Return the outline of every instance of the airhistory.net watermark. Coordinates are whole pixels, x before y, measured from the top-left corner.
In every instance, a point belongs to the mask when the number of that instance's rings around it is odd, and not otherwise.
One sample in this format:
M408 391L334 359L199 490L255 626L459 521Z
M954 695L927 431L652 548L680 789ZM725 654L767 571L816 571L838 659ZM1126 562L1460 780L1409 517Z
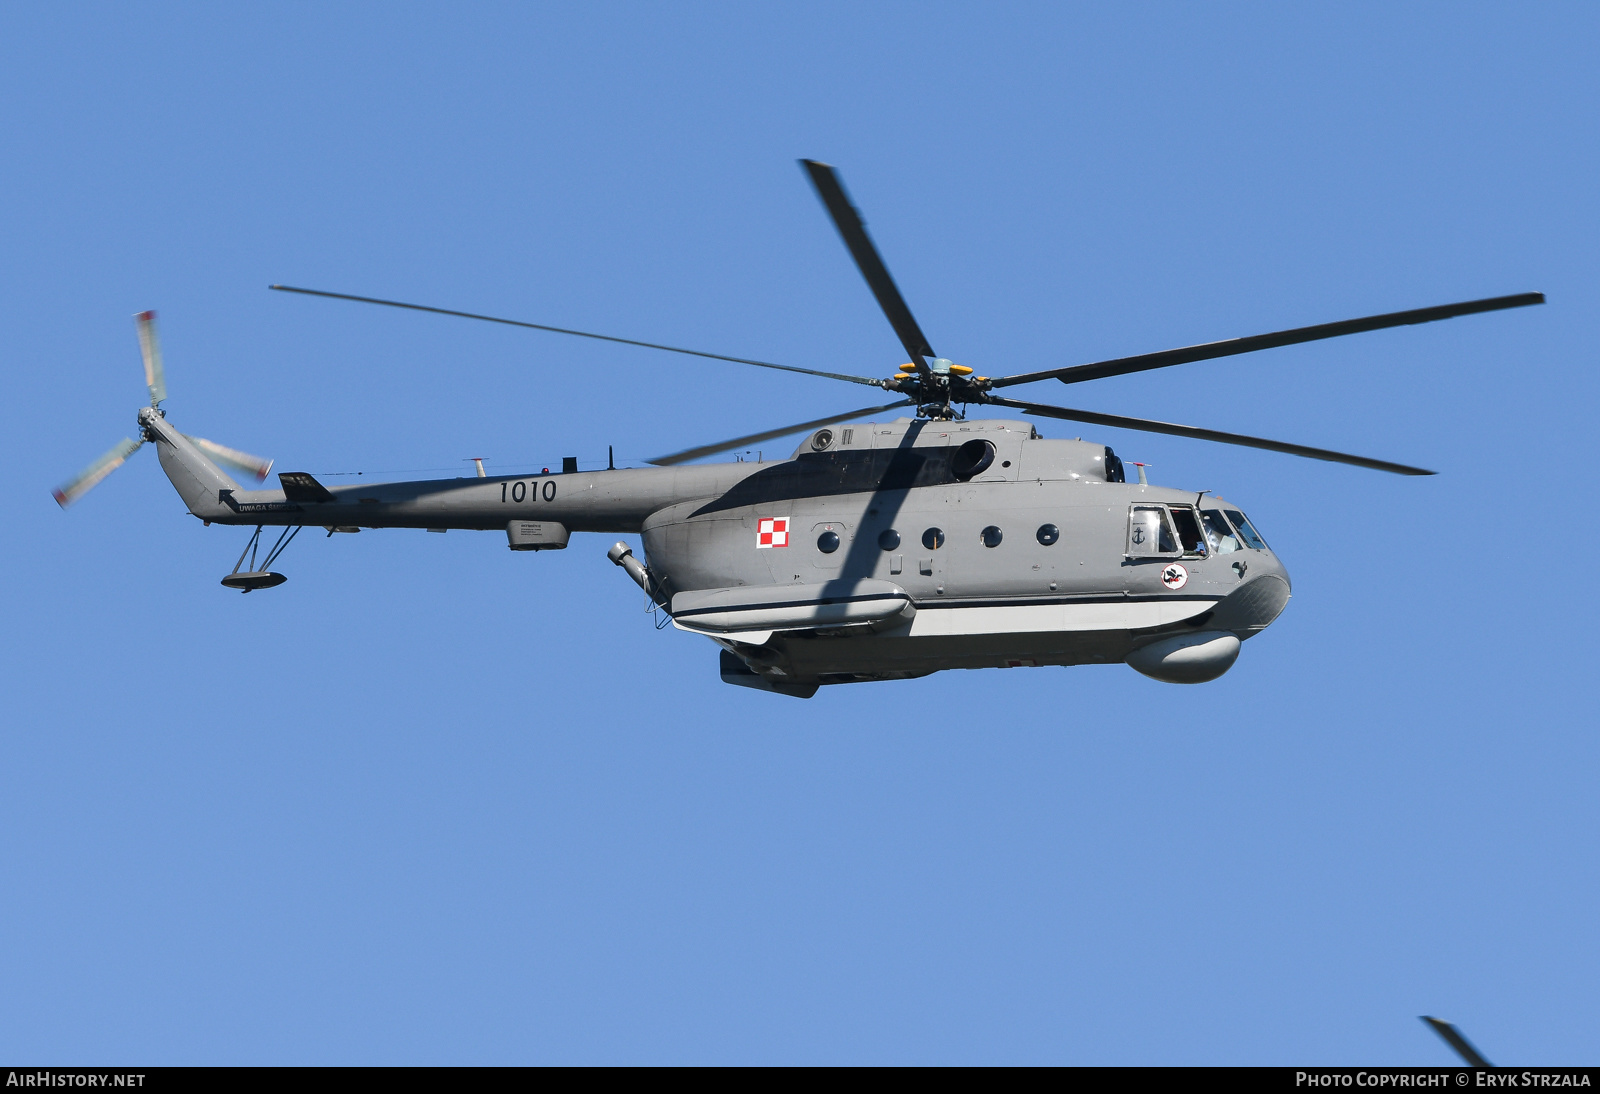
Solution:
M114 1087L133 1088L143 1087L146 1073L120 1072L88 1072L73 1070L30 1069L21 1071L8 1070L5 1086L9 1088L56 1088L71 1087L104 1088Z

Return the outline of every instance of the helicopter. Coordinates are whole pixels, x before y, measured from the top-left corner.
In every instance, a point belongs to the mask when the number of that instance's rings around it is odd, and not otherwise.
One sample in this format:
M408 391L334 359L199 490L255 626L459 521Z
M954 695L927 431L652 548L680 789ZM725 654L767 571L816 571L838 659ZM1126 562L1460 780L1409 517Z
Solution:
M287 580L270 568L304 527L322 527L329 534L383 528L502 530L514 552L565 549L573 533L638 534L644 558L618 540L607 553L670 625L714 641L724 682L806 699L826 685L919 678L945 669L1122 664L1171 684L1216 680L1235 663L1243 643L1273 623L1292 595L1288 571L1240 507L1215 495L1150 485L1143 464L1131 484L1123 462L1107 444L1044 438L1030 421L969 415L975 408L1220 442L1404 475L1433 475L1423 468L1276 440L1009 398L1007 388L1049 380L1070 384L1318 340L1544 303L1543 293L1524 293L1383 314L995 378L936 354L907 305L832 165L799 161L909 359L887 379L843 374L387 299L276 284L275 291L484 321L819 377L892 392L895 400L678 451L636 467L583 470L568 456L560 471L491 476L477 460L477 476L330 487L306 472L280 472L278 489L244 489L223 468L266 480L273 462L174 429L161 406L167 395L154 312L135 316L151 403L138 411L139 440L126 439L53 494L65 509L149 442L190 513L206 523L256 528L223 586L249 593ZM722 463L691 462L804 433L790 458ZM280 532L258 563L266 527Z

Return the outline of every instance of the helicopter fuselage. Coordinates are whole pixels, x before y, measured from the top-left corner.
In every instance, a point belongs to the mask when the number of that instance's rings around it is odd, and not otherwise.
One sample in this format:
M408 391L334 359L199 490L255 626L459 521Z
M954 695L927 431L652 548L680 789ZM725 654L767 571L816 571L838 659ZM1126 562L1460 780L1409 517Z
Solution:
M786 460L326 486L307 476L283 475L281 490L242 491L161 418L146 414L140 419L192 513L214 524L501 530L515 550L566 546L570 533L638 533L647 563L642 586L680 628L708 636L724 648L723 678L767 690L807 695L824 683L916 677L947 668L1128 662L1158 678L1186 682L1212 678L1232 664L1239 642L1269 625L1289 599L1288 576L1282 565L1237 512L1218 498L1125 481L1114 453L1102 444L1041 438L1029 424L1002 420L860 422L816 431Z

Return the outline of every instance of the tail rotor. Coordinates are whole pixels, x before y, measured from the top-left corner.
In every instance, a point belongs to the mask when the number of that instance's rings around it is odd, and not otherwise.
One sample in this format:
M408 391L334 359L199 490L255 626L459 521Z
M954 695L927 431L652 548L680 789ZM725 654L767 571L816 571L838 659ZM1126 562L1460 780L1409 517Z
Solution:
M72 479L53 490L52 495L63 509L70 506L124 463L148 438L125 439ZM151 407L161 415L160 405L167 397L163 363L154 310L136 313L135 320ZM274 462L199 437L187 436L189 440L211 460L253 476L258 482L265 479Z

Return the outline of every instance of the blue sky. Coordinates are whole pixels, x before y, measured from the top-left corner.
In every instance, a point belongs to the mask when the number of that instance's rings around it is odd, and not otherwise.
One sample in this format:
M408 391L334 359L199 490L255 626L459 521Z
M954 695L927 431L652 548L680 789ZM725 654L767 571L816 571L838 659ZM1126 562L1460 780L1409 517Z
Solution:
M1 435L6 624L0 640L0 1057L50 1063L1022 1062L1035 1063L1448 1063L1417 1014L1454 1019L1496 1063L1593 1063L1600 1020L1596 797L1594 508L1581 494L1595 467L1597 14L1591 5L817 5L319 5L12 8L0 49L0 307L12 417ZM191 520L146 451L65 514L48 489L126 434L144 397L131 313L160 311L174 424L313 473L501 470L647 456L860 404L844 385L526 332L267 293L269 281L407 299L844 372L884 373L902 354L794 161L804 155L836 163L934 347L995 375L1403 308L1538 289L1550 305L1117 378L1039 399L1292 440L1440 469L1425 481L1190 441L1083 427L1169 485L1220 491L1246 508L1291 569L1295 600L1219 682L1176 688L1116 667L965 672L786 699L722 685L710 643L652 625L597 535L560 553L512 554L496 534L383 532L295 542L282 589L243 598L218 588L247 534Z

